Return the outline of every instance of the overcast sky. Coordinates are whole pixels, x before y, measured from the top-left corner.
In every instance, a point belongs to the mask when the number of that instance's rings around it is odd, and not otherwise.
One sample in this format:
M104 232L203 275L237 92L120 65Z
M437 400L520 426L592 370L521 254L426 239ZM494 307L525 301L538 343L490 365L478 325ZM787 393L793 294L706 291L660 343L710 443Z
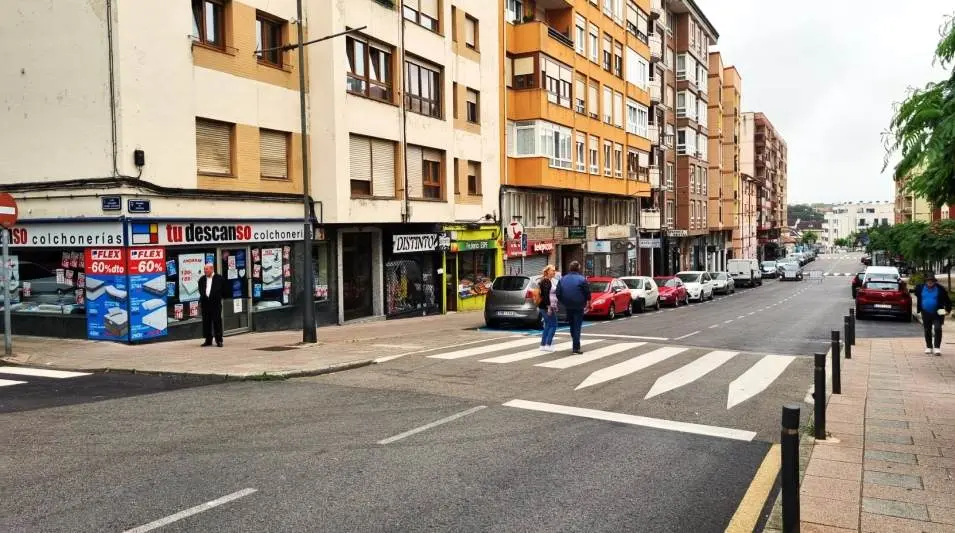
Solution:
M763 111L786 140L789 148L788 203L889 200L895 196L890 169L881 174L884 152L881 135L890 122L893 102L903 100L907 88L943 78L943 71L932 60L944 15L955 12L953 0L826 0L696 0L721 37L715 49L722 53L725 66L736 65L742 77L743 111Z

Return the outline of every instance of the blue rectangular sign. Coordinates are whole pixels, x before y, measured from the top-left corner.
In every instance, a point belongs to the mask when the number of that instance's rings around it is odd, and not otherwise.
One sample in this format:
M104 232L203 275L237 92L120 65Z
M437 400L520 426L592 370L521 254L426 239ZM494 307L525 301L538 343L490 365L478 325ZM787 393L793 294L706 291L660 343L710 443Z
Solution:
M105 196L101 198L101 206L103 211L121 211L121 196Z
M128 211L131 213L149 213L151 209L151 204L150 200L138 199L128 199Z

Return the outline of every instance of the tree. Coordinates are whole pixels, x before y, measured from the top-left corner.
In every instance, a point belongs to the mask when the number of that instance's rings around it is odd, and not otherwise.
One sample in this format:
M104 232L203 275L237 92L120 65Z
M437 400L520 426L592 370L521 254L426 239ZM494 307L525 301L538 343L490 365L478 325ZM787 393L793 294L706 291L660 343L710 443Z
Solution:
M834 239L833 244L837 247L846 248L850 247L850 243L848 239L846 238L838 238Z
M792 204L787 207L787 224L791 226L794 225L796 220L800 220L800 226L806 225L810 223L815 224L820 224L824 222L825 218L824 214L808 204Z
M814 244L818 241L818 234L813 231L806 231L802 233L800 240L801 244L810 246Z
M955 122L955 70L947 80L929 83L922 89L911 89L907 99L896 106L886 137L887 152L883 170L889 166L889 158L898 152L901 157L893 172L895 181L902 181L906 190L926 199L934 205L955 203ZM948 69L955 58L955 17L948 16L939 31L942 36L935 52L935 61Z

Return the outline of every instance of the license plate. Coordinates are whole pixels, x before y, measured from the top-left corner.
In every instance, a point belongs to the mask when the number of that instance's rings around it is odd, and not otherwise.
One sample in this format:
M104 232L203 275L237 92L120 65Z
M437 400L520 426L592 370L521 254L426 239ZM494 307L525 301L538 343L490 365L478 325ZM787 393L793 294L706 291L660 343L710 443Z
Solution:
M893 306L892 305L884 304L875 304L874 307L878 309L892 309Z
M511 317L518 316L518 313L511 311L498 311L496 316L502 316Z

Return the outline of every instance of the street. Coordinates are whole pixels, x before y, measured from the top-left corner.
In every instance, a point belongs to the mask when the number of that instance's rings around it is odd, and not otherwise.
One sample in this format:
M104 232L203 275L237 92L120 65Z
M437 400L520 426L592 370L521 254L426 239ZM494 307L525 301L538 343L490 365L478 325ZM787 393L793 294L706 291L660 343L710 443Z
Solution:
M558 335L556 354L537 352L538 338L510 330L475 330L449 343L434 333L428 346L403 355L381 347L378 364L335 374L282 381L168 383L149 376L98 374L59 379L0 374L0 379L30 382L0 387L0 447L6 450L0 463L0 530L5 531L348 531L723 531L739 508L772 444L778 441L781 405L804 400L812 379L811 353L828 350L829 330L839 328L851 304L848 275L861 269L858 253L830 257L823 255L805 268L830 273L819 283L766 280L763 286L684 307L591 324L584 329L584 355L572 356L567 334ZM858 322L858 337L920 335L919 325L879 320Z

